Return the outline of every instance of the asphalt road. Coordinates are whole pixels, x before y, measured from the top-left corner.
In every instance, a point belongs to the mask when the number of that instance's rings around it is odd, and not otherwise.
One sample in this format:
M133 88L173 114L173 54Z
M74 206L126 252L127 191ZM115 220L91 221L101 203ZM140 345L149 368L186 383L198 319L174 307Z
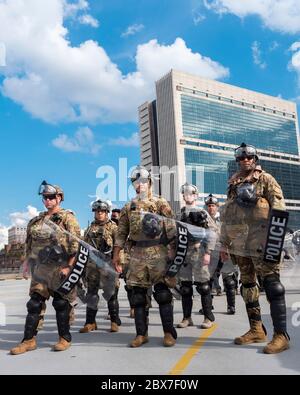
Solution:
M275 375L300 374L300 263L294 263L283 269L282 278L287 290L287 297L289 332L291 337L291 349L279 355L263 355L262 350L264 343L240 347L233 344L233 338L249 330L244 304L241 297L237 295L237 314L233 316L225 315L226 305L225 296L215 297L214 302L216 317L216 326L211 330L206 331L199 328L203 318L198 312L201 303L198 295L194 300L194 314L193 318L195 326L178 330L178 340L176 346L171 348L163 348L162 343L163 332L160 323L158 305L154 302L150 314L149 343L138 349L129 349L128 344L135 334L134 323L129 317L129 310L125 292L122 286L120 294L120 314L123 323L119 333L109 334L109 322L105 318L107 312L104 301L98 314L98 331L87 334L79 334L78 330L84 325L85 309L83 305L76 310L76 321L72 328L73 342L69 350L59 353L52 352L51 347L57 340L55 316L51 303L48 303L45 326L38 336L38 349L19 356L9 356L9 349L22 339L29 283L24 280L8 280L0 282L0 374L62 374L128 375L151 374L155 375L166 374L251 374L255 375L268 374ZM263 319L271 338L272 328L269 314L269 307L264 294L261 298ZM175 323L180 322L182 317L180 301L174 300Z

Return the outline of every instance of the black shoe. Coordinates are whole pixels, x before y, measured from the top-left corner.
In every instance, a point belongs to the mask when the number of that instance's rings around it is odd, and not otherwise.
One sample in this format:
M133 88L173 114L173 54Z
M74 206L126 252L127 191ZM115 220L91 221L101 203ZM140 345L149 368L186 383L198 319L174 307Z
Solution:
M227 314L230 315L234 315L235 313L235 307L231 306L228 306L227 310Z

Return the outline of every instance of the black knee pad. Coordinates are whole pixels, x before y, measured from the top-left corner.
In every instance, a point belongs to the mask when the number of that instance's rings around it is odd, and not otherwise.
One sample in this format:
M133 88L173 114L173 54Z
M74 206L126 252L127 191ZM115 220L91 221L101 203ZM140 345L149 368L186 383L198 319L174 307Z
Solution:
M154 297L156 301L159 305L163 305L172 303L172 299L173 299L171 291L169 289L166 284L160 283L159 283L154 286Z
M70 306L69 302L61 297L54 297L52 304L55 310L58 311L63 311L69 308L70 308Z
M147 303L146 295L147 291L147 289L145 288L137 287L133 287L132 290L131 301L132 307L145 307Z
M187 282L181 282L180 291L181 295L184 296L188 296L192 297L193 295L193 289L192 282L185 281Z
M89 294L88 292L86 299L87 306L93 309L98 309L99 298L98 294Z
M28 313L35 314L40 314L42 310L43 304L45 302L45 298L41 296L41 295L37 293L33 293L31 296L30 300L28 301L27 306Z
M223 280L224 285L227 290L235 289L236 283L233 277L233 275L228 275L230 276L226 276Z
M264 286L267 298L270 301L275 300L284 296L285 294L285 289L283 285L280 281L280 277L277 275L271 275L264 278L263 285Z
M210 283L208 282L203 283L195 282L197 292L202 296L205 296L210 294L211 290Z
M114 293L111 297L109 301L117 300L118 298L118 288L116 288Z

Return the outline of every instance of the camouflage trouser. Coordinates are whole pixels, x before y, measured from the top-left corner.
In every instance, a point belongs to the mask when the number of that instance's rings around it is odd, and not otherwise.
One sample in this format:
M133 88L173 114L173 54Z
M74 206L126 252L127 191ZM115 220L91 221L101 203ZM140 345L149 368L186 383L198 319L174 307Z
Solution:
M240 269L242 286L241 289L241 294L245 302L248 316L250 321L261 321L261 311L259 303L259 296L260 292L257 283L257 275L261 276L262 281L266 277L272 275L279 275L279 264L273 265L264 262L262 257L253 257L235 256L231 256L234 263L238 265Z
M164 281L166 269L167 249L161 245L145 248L135 246L131 248L130 255L129 265L126 277L126 282L129 287L136 287L149 288L153 285Z
M241 256L231 255L233 262L238 265L241 275L241 280L242 284L256 283L258 274L263 280L267 276L274 274L279 275L280 269L280 264L269 264L263 261L263 257L247 257Z
M56 289L57 289L63 280L60 276L60 267L53 267L45 265L40 265L37 272L35 272L38 277L33 277L31 281L29 294L30 296L34 293L38 293L47 300L51 297L53 297ZM71 292L66 295L61 294L61 297L66 300L72 305L76 304L76 291L74 288ZM38 281L37 278L40 277L44 281Z
M180 269L178 277L181 282L184 281L205 283L210 280L210 276L209 265L203 265L201 261L202 261L202 256L201 252L199 248L190 248L187 254L184 265Z
M98 292L101 287L102 289L101 278L101 271L93 264L88 263L86 270L85 279L85 280L87 284L88 292L89 294L89 291L93 291L94 293ZM120 283L118 279L117 278L115 285L118 289L119 287Z

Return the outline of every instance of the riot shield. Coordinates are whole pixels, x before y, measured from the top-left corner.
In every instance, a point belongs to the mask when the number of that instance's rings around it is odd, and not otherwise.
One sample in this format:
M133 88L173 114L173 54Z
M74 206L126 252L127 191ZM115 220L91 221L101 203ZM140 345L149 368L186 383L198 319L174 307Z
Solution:
M203 274L203 266L208 266L209 262L203 262L207 259L208 252L215 249L216 245L217 235L216 228L207 228L196 226L170 218L161 216L157 214L141 211L138 215L140 216L141 232L140 231L141 240L136 242L136 246L151 246L151 242L165 246L165 275L166 279L172 279L183 274L183 281L189 281L191 276L190 269L191 265L196 276L199 277L199 281L209 281L209 271ZM177 284L173 281L167 282L171 288ZM203 279L204 274L206 277Z
M31 267L32 279L37 283L43 284L51 290L66 296L78 286L84 288L80 282L88 263L94 265L100 271L101 283L99 286L103 291L103 297L108 301L114 293L117 274L111 265L111 262L108 256L103 254L90 245L56 224L50 220L45 220L40 229L40 239L44 241L39 244L39 248L35 248L28 260ZM62 269L68 266L68 255L65 247L69 242L74 242L78 244L78 251L75 258L75 262L67 276L62 275Z

